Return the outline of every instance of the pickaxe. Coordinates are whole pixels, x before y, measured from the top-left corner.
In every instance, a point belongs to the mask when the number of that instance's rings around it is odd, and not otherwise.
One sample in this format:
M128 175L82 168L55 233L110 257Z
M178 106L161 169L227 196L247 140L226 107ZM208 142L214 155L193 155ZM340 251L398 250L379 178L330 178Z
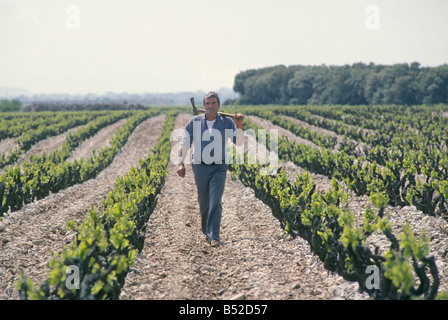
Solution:
M205 113L205 110L203 109L198 109L195 105L194 97L191 97L190 100L191 103L193 108L193 113L194 115L198 115L200 113ZM236 115L227 113L221 112L217 112L222 116L231 117L236 117L234 116Z

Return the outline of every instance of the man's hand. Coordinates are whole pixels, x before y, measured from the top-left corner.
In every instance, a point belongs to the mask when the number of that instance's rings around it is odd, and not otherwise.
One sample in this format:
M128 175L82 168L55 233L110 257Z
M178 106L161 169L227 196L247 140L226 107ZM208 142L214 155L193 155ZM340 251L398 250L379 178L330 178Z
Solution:
M183 163L179 163L177 171L177 173L180 177L184 178L186 173L186 171L185 167Z
M235 124L238 129L242 129L243 119L244 121L244 115L240 113L239 113L234 116L234 120Z

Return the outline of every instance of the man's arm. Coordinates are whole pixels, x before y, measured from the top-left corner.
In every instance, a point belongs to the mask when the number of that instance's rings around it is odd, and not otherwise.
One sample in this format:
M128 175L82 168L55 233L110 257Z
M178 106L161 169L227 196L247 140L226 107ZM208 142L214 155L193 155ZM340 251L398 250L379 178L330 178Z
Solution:
M184 155L183 151L184 147L182 145L181 148L179 150L178 156L180 160L180 162L178 165L177 173L181 178L185 177L186 171L184 163L185 161L187 151Z
M244 116L240 113L239 113L235 115L234 120L236 127L236 146L240 147L241 146L243 145L244 141L243 124Z
M178 158L180 161L178 165L177 173L181 178L185 177L186 173L186 169L184 164L188 153L189 148L191 147L192 139L192 120L190 120L186 127L185 132L184 130L184 135L180 144L180 148L178 154Z

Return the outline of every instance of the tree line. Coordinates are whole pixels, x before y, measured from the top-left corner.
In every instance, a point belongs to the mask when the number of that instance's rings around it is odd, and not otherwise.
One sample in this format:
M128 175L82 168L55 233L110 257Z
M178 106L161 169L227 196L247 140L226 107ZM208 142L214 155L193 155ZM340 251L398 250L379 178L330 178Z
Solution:
M38 103L40 102L27 105L22 108L22 111L27 112L61 111L97 111L112 110L110 111L119 110L145 110L148 108L139 104L136 105L125 102L121 103L82 103L70 102L64 103L60 102Z
M418 61L410 64L381 65L358 63L352 65L336 66L308 66L298 65L286 67L282 65L242 71L235 76L233 91L240 93L240 98L227 103L242 104L319 105L330 104L353 105L380 105L389 104L410 105L448 103L448 64L435 67L421 67Z
M20 100L16 99L10 100L6 99L2 99L1 101L0 99L0 112L11 112L20 111L22 107L22 104Z

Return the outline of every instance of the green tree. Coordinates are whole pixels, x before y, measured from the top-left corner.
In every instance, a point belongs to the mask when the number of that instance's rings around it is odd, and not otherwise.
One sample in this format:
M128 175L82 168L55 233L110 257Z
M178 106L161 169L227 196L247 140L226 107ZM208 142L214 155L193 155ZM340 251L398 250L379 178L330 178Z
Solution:
M419 90L423 93L422 103L427 104L448 103L448 66L447 65L434 68L427 68L426 72L422 73L417 82L418 82L420 86Z
M22 106L22 105L21 101L17 99L9 100L8 100L5 99L0 101L0 112L15 112L21 110Z
M311 97L313 93L313 83L314 79L310 71L306 69L295 72L294 77L289 80L287 86L287 90L290 97L290 104L303 105L307 104L308 101Z
M410 64L405 63L386 66L382 65L356 63L352 65L338 66L305 66L299 65L286 67L282 65L244 71L235 76L234 91L240 93L240 104L310 104L317 105L328 104L369 105L388 104L413 105L425 103L448 103L448 65L422 68L417 61Z

